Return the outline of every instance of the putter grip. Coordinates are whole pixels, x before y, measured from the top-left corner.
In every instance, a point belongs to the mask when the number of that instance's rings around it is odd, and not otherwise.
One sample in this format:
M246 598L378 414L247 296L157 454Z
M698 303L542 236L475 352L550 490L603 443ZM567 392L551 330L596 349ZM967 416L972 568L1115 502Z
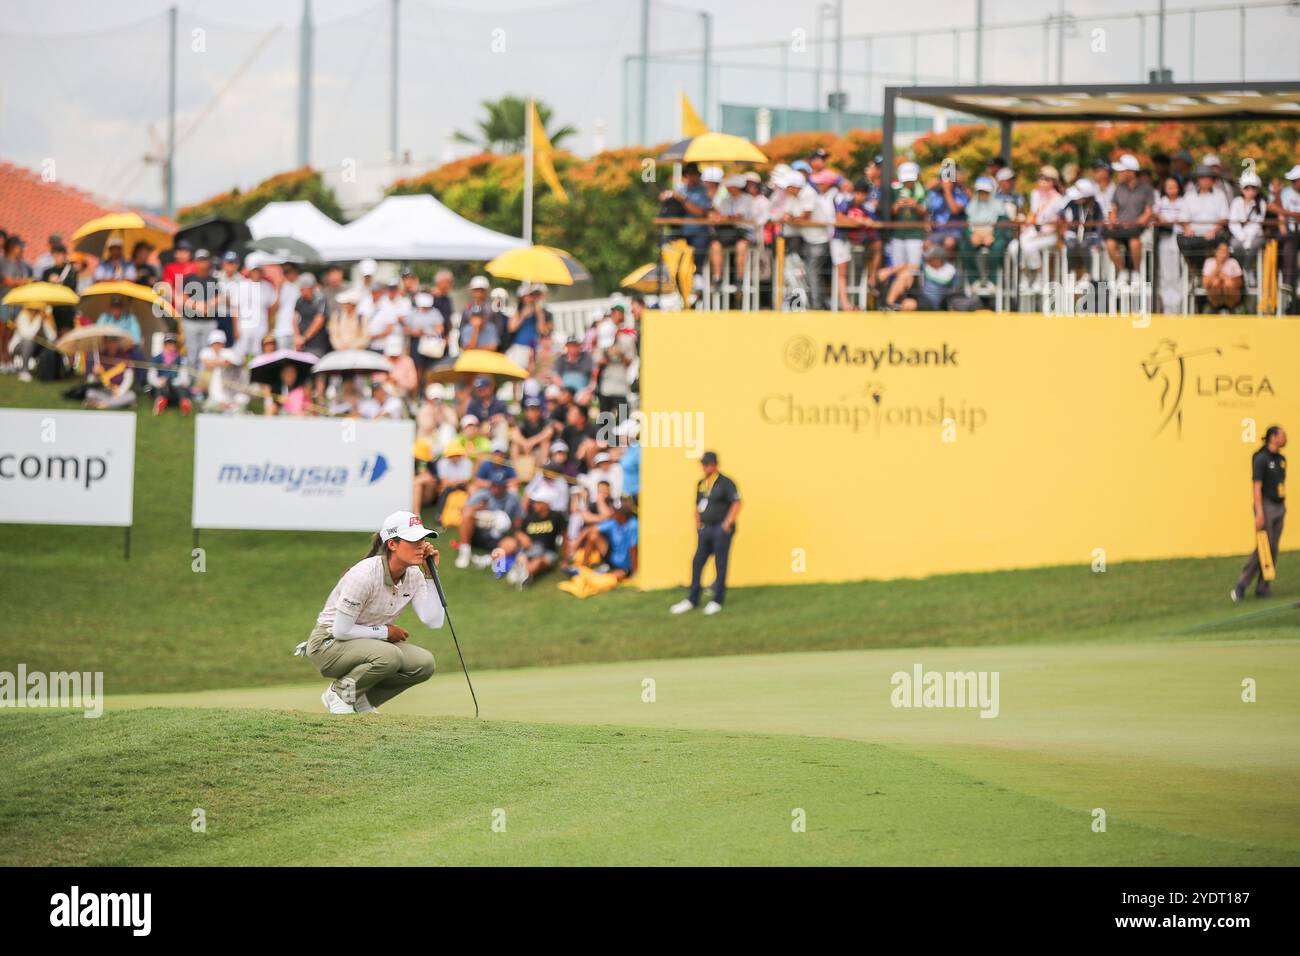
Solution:
M436 588L442 606L446 609L447 603L443 589L432 558L426 558L425 563Z

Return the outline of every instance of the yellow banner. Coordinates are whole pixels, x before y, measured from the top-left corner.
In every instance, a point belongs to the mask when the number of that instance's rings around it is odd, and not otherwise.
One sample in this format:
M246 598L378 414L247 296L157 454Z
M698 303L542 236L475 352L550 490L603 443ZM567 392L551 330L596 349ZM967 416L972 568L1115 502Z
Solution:
M640 574L642 587L687 584L695 538L692 512L701 451L716 450L722 472L735 480L744 502L731 552L729 583L741 585L886 578L1050 565L1077 565L1086 570L1125 560L1250 553L1254 546L1249 462L1269 424L1300 426L1300 323L1274 318L1152 316L1144 329L1128 318L1026 315L649 313L644 329Z
M528 109L530 122L532 126L534 162L544 181L561 202L568 203L568 196L559 179L552 161L553 148L546 134L534 101L529 100Z

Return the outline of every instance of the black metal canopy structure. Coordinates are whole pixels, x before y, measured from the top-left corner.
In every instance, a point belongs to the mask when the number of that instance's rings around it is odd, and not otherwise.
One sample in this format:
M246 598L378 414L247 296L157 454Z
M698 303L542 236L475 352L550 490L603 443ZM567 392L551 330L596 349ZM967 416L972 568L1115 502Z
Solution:
M1001 133L1001 153L1010 160L1013 125L1018 122L1103 121L1138 122L1236 120L1300 120L1300 81L1243 82L1162 84L934 86L885 87L882 138L883 184L891 183L894 172L894 142L897 100L903 99L999 122ZM890 218L891 211L886 201L883 218Z

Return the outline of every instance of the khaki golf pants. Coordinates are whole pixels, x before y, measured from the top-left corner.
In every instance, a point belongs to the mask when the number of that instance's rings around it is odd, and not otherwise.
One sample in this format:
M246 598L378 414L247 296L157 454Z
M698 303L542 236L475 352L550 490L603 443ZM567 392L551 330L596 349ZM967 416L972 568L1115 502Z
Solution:
M333 688L347 703L355 703L357 695L365 694L370 705L378 707L406 689L429 679L435 671L435 661L432 653L408 641L396 642L374 639L337 640L332 637L327 627L318 625L308 639L307 656L322 676L334 678Z

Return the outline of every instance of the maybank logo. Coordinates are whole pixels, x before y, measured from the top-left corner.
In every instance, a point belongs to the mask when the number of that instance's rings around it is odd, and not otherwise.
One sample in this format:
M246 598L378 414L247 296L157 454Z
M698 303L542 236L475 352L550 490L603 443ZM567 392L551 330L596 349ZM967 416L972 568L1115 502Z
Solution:
M809 337L805 335L796 335L787 341L784 352L785 363L792 371L807 371L816 364L817 350L815 342Z
M899 346L892 342L878 348L854 346L846 342L834 343L828 342L819 347L815 341L806 335L795 335L787 341L784 350L785 364L793 371L808 371L817 365L819 354L821 366L843 366L857 369L864 368L874 371L892 367L958 367L958 351L945 341L939 348L912 348Z
M293 493L339 495L350 485L374 485L390 470L386 457L378 452L372 456L363 457L356 469L334 464L306 464L270 462L242 464L228 463L219 466L218 481L222 483L274 486Z

